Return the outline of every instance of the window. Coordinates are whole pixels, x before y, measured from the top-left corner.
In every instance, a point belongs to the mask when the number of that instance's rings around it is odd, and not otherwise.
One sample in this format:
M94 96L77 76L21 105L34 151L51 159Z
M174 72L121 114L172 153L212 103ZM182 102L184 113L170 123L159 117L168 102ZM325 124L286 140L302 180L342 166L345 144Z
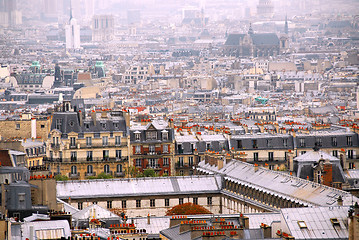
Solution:
M26 208L25 201L25 193L18 193L18 198L19 204L18 208L20 209L24 209Z
M157 140L157 132L155 131L147 131L146 134L146 139L149 140Z
M273 161L274 159L274 158L273 154L274 156L273 152L268 152L268 159L269 161Z
M115 145L120 145L121 143L121 136L115 136Z
M136 208L141 208L141 200L136 200Z
M321 147L322 145L322 138L316 138L316 143L318 147Z
M351 136L347 136L347 146L352 146L352 137Z
M55 128L59 130L61 130L62 124L62 119L56 119L55 124Z
M155 145L150 145L149 148L149 152L152 154L156 153L155 152Z
M107 208L110 209L112 208L112 201L107 201Z
M110 169L109 165L105 164L107 165L104 165L104 173L108 173L106 174L110 173Z
M122 165L123 164L118 164L116 168L116 169L118 173L122 173L123 170Z
M103 146L108 146L108 136L103 136L102 138L102 142Z
M180 205L183 204L183 198L179 198L179 203Z
M16 130L19 130L20 128L20 124L17 123L16 126Z
M337 146L337 138L336 137L333 137L331 138L332 146L336 147L334 146Z
M73 151L71 153L71 161L73 162L77 160L77 152Z
M193 197L193 204L199 205L198 204L198 197Z
M349 162L349 169L355 169L355 165L354 162Z
M169 159L167 158L163 158L163 166L168 166L169 164Z
M179 159L178 163L179 167L183 167L184 163L183 161L183 157L179 157Z
M167 197L165 200L165 207L169 207L169 199Z
M92 165L88 165L87 168L87 173L92 174L93 172L93 166Z
M242 148L242 140L237 140L237 148L240 149Z
M210 150L211 146L211 144L210 143L206 143L206 150Z
M155 207L155 199L150 199L150 207Z
M70 137L70 147L75 147L76 145L76 141L75 137Z
M333 150L332 153L332 154L334 157L338 157L338 151L337 150Z
M83 203L82 202L78 202L78 209L81 210L83 209Z
M337 218L331 218L330 220L333 226L340 226L340 223Z
M165 129L162 133L162 140L167 141L168 139L168 133Z
M91 151L87 151L86 155L87 154L86 160L88 161L92 161L93 159L93 152Z
M253 155L253 159L254 161L258 161L258 152L254 152Z
M40 125L41 128L45 128L45 125L43 124Z
M152 168L156 168L158 164L157 163L158 160L156 159L149 159L149 167Z
M271 139L267 139L267 147L272 147L272 140Z
M304 155L306 152L307 151L301 151L301 155Z
M136 159L136 167L141 167L142 165L142 163L141 159Z
M104 160L108 160L109 158L109 150L103 150L103 158Z
M135 152L136 154L140 154L141 152L141 146L140 145L136 145L135 148Z
M283 145L284 147L288 147L288 140L289 139L285 138L283 140Z
M182 144L178 144L177 146L178 150L178 153L180 154L184 153L183 152Z
M92 146L92 138L90 137L86 137L86 145L88 146Z
M353 150L349 150L347 151L348 157L349 159L353 159Z
M258 140L252 140L252 144L254 149L258 148L257 141Z
M163 145L163 153L168 153L168 145Z
M168 176L169 174L168 170L164 170L163 172L163 176Z
M127 200L122 200L121 204L123 209L126 209L127 206L126 201Z
M135 139L136 141L140 141L140 133L135 133Z
M122 156L122 151L120 150L116 150L116 158L120 159Z
M182 170L180 170L180 176L184 176L184 171Z
M71 166L71 174L75 175L76 173L77 175L77 166Z
M306 221L298 221L298 223L297 221L298 225L301 229L306 228L307 228L307 226L305 222Z
M212 204L212 197L207 197L207 205L211 206Z
M193 161L193 157L191 156L192 157L188 157L189 165L189 166L193 166L194 162Z
M305 140L304 138L301 138L299 139L300 143L300 147L306 147Z

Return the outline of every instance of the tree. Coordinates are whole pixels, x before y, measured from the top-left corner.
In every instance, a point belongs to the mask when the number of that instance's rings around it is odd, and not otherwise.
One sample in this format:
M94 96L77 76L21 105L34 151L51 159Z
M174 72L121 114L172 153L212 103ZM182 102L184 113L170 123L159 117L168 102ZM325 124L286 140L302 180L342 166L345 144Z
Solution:
M191 203L185 203L183 204L177 205L167 211L166 214L167 216L178 215L189 215L208 214L212 214L210 211L203 207L203 206Z
M96 176L91 176L87 178L89 179L109 179L114 178L109 174L107 174L103 172L101 173Z
M143 173L143 176L146 177L156 177L157 176L156 172L152 169L145 169Z
M55 180L58 181L66 181L70 179L67 177L68 176L58 174L58 175L55 176Z

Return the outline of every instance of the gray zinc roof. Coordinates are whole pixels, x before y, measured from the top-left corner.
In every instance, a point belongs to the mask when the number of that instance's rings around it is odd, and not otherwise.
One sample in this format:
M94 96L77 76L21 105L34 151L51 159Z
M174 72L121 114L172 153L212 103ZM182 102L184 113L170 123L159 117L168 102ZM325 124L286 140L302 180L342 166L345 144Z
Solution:
M254 171L254 165L235 160L232 161L219 170L216 166L212 166L204 161L200 162L197 169L210 174L223 174L225 179L239 183L283 198L300 203L306 206L337 206L337 197L342 196L344 205L350 205L352 201L352 195L344 191L329 187L286 174L278 171L274 171L259 167L258 171ZM359 201L359 198L353 197L354 201Z
M194 193L208 193L219 192L222 186L220 177L212 176L191 176L189 177L169 177L147 178L121 179L99 180L89 180L71 181L57 182L57 197L61 199L67 199L71 196L71 199L96 198L103 197L121 197L138 196L161 195L183 194Z

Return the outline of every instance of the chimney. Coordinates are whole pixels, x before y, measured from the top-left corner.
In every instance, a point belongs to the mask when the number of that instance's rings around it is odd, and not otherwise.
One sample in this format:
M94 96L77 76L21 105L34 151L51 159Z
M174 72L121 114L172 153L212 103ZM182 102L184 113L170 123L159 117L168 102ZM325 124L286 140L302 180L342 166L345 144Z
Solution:
M217 160L218 170L222 169L224 164L224 162L222 158L223 157L219 157Z
M147 219L147 224L150 225L150 214L148 214Z
M241 226L245 229L249 229L249 218L245 216L241 213L239 218L239 222Z
M288 157L289 159L287 160L289 165L289 167L288 167L291 172L295 171L294 170L294 160L293 162L294 158L294 152L291 150L289 150L288 153Z
M338 206L343 206L343 201L342 196L339 196L337 200Z
M101 113L101 118L107 118L107 110L105 109L103 109Z
M346 171L347 169L346 164L347 166L346 161L347 163L346 158L346 153L345 149L342 148L340 151L340 161L343 171Z
M97 125L96 112L97 111L93 110L91 112L91 117L93 122L95 126Z
M83 126L83 114L81 110L78 111L79 122L81 127Z
M36 131L36 118L31 118L31 138L35 139L37 134Z
M254 172L257 172L259 168L258 165L259 164L254 164Z
M266 240L266 238L271 238L272 236L272 231L271 226L267 225L268 224L261 223L261 228L263 232L263 236Z

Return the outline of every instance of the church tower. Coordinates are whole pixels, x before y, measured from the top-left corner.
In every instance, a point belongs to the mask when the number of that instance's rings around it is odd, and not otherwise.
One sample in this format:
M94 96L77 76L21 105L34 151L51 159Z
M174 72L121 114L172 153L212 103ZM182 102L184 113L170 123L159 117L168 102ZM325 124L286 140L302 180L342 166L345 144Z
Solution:
M68 25L65 26L66 42L66 49L79 49L80 47L80 27L77 23L77 20L73 17L72 1L70 1L71 6L70 9L70 19Z

